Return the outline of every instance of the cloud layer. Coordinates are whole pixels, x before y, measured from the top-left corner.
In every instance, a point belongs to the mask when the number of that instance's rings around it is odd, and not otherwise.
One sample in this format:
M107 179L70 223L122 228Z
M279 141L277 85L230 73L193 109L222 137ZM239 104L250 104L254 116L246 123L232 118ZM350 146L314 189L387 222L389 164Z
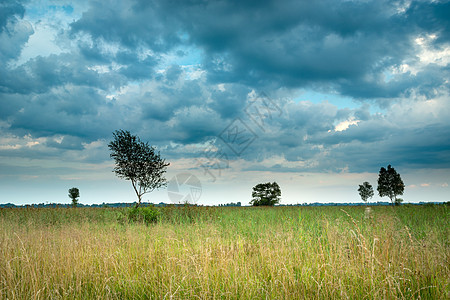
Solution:
M19 176L34 172L18 166L25 160L45 160L54 158L62 162L103 163L109 160L106 145L115 129L127 129L160 148L169 160L204 159L210 150L222 152L231 161L242 160L241 171L308 172L376 172L379 167L389 163L404 169L450 169L450 111L449 107L450 3L445 1L117 1L60 1L44 4L39 1L10 1L0 5L0 161L3 175ZM256 137L239 155L220 136L237 119ZM303 97L304 93L330 96L319 101ZM353 99L352 105L343 105L341 99ZM272 111L263 105L269 100ZM255 116L255 106L263 113Z

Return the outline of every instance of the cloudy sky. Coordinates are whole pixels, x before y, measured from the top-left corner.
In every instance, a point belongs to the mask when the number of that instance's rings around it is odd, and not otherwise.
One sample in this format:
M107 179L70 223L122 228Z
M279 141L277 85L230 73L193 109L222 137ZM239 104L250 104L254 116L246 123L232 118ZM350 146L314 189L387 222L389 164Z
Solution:
M71 203L66 191L72 187L80 188L80 203L131 202L136 200L130 183L115 177L107 146L114 130L125 129L154 145L171 164L166 176L169 180L180 173L194 174L203 185L199 205L250 201L252 187L260 182L277 181L282 188L282 203L327 202L359 202L358 185L367 180L375 187L379 168L390 164L401 174L406 186L404 198L406 202L450 200L450 83L450 1L385 1L381 0L259 1L79 1L24 1L2 0L0 4L0 202L17 204L49 202ZM144 196L146 202L170 202L166 189Z

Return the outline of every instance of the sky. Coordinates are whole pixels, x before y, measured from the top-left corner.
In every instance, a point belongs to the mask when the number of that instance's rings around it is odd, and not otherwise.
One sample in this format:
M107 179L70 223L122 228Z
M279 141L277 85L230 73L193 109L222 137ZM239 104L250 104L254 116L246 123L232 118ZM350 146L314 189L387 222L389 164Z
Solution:
M362 202L356 189L365 181L372 183L376 195L368 201L390 201L376 194L378 171L390 163L400 174L405 184L404 202L450 201L450 1L323 0L239 1L108 1L42 1L0 1L0 203L28 204L35 203L69 203L68 188L79 187L80 203L133 202L137 199L129 181L117 178L113 172L114 164L107 146L115 130L128 130L156 148L170 165L165 176L172 183L181 178L196 178L196 201L203 206L234 202L249 203L253 185L276 181L282 189L281 204L321 202ZM171 202L167 188L144 195L144 202ZM191 187L183 185L177 193L189 193Z

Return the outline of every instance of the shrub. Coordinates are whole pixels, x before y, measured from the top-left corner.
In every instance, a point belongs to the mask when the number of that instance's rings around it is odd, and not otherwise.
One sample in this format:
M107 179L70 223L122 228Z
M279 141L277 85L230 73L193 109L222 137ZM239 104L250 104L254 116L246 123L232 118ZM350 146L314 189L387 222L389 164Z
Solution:
M148 225L152 223L156 223L160 217L160 213L158 209L154 207L150 206L148 207L135 207L128 209L127 214L127 218L130 223L133 222L140 222L144 223Z
M400 204L404 201L403 200L402 198L396 198L394 204L397 206L402 205Z

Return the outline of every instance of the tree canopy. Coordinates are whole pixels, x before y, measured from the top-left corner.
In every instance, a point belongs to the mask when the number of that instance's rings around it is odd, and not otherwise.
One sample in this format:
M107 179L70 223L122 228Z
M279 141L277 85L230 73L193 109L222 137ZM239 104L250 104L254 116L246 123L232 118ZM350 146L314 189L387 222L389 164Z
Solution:
M390 200L393 205L398 203L397 198L398 195L403 195L405 185L404 184L399 173L390 165L388 165L387 169L383 167L380 170L378 180L378 185L377 190L380 197L388 196Z
M79 189L75 187L71 188L68 191L69 195L68 193L69 198L72 200L72 206L75 207L78 205L78 199L80 196Z
M374 193L372 185L368 182L367 181L360 185L359 186L358 191L362 200L366 203L368 199L373 197L374 195Z
M271 183L270 182L266 183L257 184L253 189L252 195L253 199L249 202L254 206L272 206L279 203L281 195L281 190L278 184L275 182Z
M128 131L122 130L118 130L113 133L114 140L107 145L111 151L110 157L114 159L116 165L114 171L118 177L131 181L134 190L138 198L138 202L136 206L140 206L143 195L161 187L166 186L167 182L164 176L166 169L170 164L160 157L160 153L155 151L155 148L149 145L148 142L141 142L138 136L133 135Z

